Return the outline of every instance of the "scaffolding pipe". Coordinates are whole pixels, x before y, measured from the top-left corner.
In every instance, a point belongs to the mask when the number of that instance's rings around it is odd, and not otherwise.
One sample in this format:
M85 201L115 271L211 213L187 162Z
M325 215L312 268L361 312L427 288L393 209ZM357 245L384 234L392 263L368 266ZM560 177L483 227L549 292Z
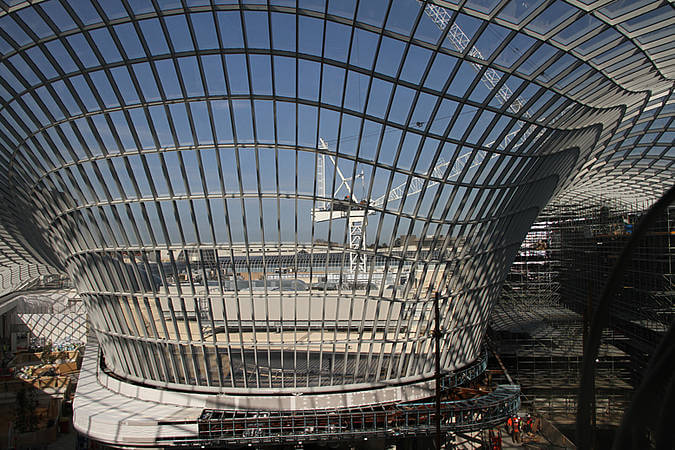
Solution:
M675 199L675 186L672 186L650 209L637 226L623 250L608 279L597 307L594 313L587 344L585 344L580 387L577 405L577 419L576 423L577 435L577 443L580 448L591 448L591 399L593 395L592 389L595 372L595 362L599 349L602 331L607 325L609 318L609 311L610 303L614 298L625 269L639 241L645 234L658 215L662 214ZM626 419L638 409L635 404L641 393L640 389L634 396L635 400L625 415L621 426L615 439L615 449L626 434L626 430L631 422ZM636 414L636 418L640 416Z

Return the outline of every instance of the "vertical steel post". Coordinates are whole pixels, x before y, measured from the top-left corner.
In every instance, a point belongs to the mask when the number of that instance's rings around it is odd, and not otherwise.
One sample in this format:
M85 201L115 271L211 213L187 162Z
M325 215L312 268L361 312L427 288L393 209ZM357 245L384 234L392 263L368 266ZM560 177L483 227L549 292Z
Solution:
M436 446L437 450L441 449L441 381L440 354L440 314L439 309L440 293L437 291L434 298L435 322L434 336L435 342L435 386L436 420Z

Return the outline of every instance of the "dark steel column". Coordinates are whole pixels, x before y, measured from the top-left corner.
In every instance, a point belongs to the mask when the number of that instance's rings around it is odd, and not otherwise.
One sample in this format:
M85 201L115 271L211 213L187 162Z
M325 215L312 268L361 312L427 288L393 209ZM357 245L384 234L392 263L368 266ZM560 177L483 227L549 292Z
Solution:
M440 293L437 291L434 298L435 322L434 336L435 342L435 377L436 383L435 383L436 417L436 446L437 450L441 450L441 407L440 409L441 401L441 379L440 356L440 314L439 309Z

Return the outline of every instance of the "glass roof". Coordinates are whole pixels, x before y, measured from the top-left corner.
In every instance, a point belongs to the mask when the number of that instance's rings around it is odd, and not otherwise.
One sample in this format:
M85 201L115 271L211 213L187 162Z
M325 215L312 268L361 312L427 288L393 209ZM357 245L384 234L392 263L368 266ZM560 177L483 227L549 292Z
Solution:
M249 331L258 321L270 335L270 319L255 318L257 289L287 308L281 274L306 284L308 295L320 298L324 315L304 317L334 328L332 337L309 335L300 385L310 387L419 375L431 370L424 358L386 358L385 350L428 346L398 314L422 329L432 291L452 292L462 303L448 346L447 369L474 357L502 276L530 223L550 199L613 194L626 200L653 200L672 183L674 158L672 28L675 24L672 5L666 2L600 2L530 1L419 2L412 0L346 1L342 0L210 1L51 0L35 2L0 2L0 191L9 206L2 214L2 267L31 264L68 272L94 308L95 329L112 340L168 339L181 363L170 369L140 364L114 344L107 351L116 372L152 381L225 387L272 386L272 375L248 377L243 333L268 354L284 345ZM231 374L188 367L183 343L209 341L215 352L229 352ZM315 376L309 359L334 354L341 349L344 375ZM226 306L212 306L233 296L239 306L248 301L251 317L231 323ZM366 356L362 377L346 377L351 344ZM332 280L344 281L339 296L352 306L329 306L325 286ZM205 337L199 311L219 315ZM296 376L279 375L281 386L299 385ZM296 333L302 326L278 318L283 327ZM240 333L216 332L217 327L233 326ZM190 257L202 273L199 277L190 270ZM241 367L230 354L241 349ZM368 333L351 322L365 323L368 316ZM363 317L353 311L360 301ZM112 307L102 299L116 298Z

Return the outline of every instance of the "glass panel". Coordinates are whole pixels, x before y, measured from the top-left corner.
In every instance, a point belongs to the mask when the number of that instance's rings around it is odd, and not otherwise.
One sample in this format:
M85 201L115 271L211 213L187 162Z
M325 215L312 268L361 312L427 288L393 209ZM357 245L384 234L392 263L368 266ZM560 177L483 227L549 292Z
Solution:
M379 72L390 76L394 76L397 74L405 46L401 41L396 40L385 37L382 40L377 62L375 70Z
M174 65L174 62L170 60L159 60L155 61L156 69L160 79L165 97L169 99L182 98L183 96Z
M90 32L90 35L106 62L111 63L117 62L123 60L107 28L99 28Z
M602 22L588 14L586 14L578 18L571 24L557 34L554 39L564 45L567 45L574 41L603 26Z
M321 102L338 106L342 104L345 70L328 65L324 65L323 70L322 88L321 97Z
M15 42L19 46L23 46L33 41L14 20L13 18L7 15L2 16L4 17L0 17L0 28Z
M168 16L164 18L166 24L166 28L170 31L169 36L173 45L174 50L177 52L190 51L194 50L192 40L187 23L186 18L181 15L176 15L172 16Z
M67 37L66 39L79 59L82 64L83 65L88 68L99 65L99 61L84 36L80 34L76 34Z
M146 43L150 51L151 55L158 55L168 53L169 51L168 45L165 36L158 19L147 19L139 22L140 28Z
M350 63L367 69L371 68L373 63L373 59L376 51L378 38L376 34L360 29L356 29L353 36Z
M510 67L535 44L535 40L523 34L517 34L506 46L495 60L496 63L508 68Z
M357 20L380 28L384 23L385 15L389 7L389 0L373 0L365 2L360 2L357 16Z
M122 4L120 0L97 0L97 2L104 12L108 19L112 20L127 17L128 15Z
M75 13L79 16L80 20L86 25L90 25L96 23L101 22L101 18L98 14L96 10L89 0L79 0L77 4L73 9Z
M23 56L19 54L9 57L9 61L14 67L16 72L17 72L27 81L29 85L37 84L40 80L23 58Z
M29 56L32 61L47 79L55 77L57 74L56 70L43 52L39 47L32 47L26 51L27 55Z
M401 79L416 84L420 83L432 53L430 51L417 46L410 46L401 74Z
M247 44L249 48L261 48L265 49L269 48L269 36L268 32L269 28L268 23L268 15L266 12L246 11L244 15L244 19L246 27L246 34Z
M322 41L323 37L323 33L324 21L319 19L301 16L299 17L298 40L298 52L305 53L317 56L321 56L323 45Z
M74 90L84 104L88 111L92 112L98 110L100 107L86 81L82 75L78 75L70 78L70 82L72 83Z
M659 22L665 22L672 18L673 10L672 5L665 5L656 9L640 15L637 17L621 23L620 26L631 32L639 30L655 24Z
M24 8L17 11L17 14L32 32L36 34L40 38L44 38L52 35L55 33L52 30L38 14L35 9L31 8Z
M318 100L319 92L320 71L321 67L319 63L311 61L300 60L298 63L298 88L299 86L298 96L304 98L315 101Z
M118 67L116 68L110 69L118 89L126 105L138 103L139 101L138 95L135 86L134 86L127 68L125 67Z
M266 55L250 55L249 59L251 70L252 91L256 94L272 95L272 75L270 63L271 61L270 57Z
M224 73L221 61L221 56L217 55L206 55L201 57L203 69L208 91L210 95L226 95L226 87Z
M525 2L521 0L510 0L501 10L498 15L499 18L503 19L515 24L518 24L531 14L536 9L543 3L543 0L537 0L530 2Z
M547 34L574 14L578 9L562 1L556 1L547 8L528 24L525 28L541 34Z
M77 66L61 42L57 40L48 42L45 44L49 52L53 57L56 62L60 65L62 70L66 73L69 73L77 70Z
M106 74L102 71L96 71L89 74L95 87L97 92L107 107L111 107L118 106L119 102L109 82Z
M62 33L76 28L75 22L69 14L63 7L58 0L51 0L46 2L40 3L37 7L41 8L44 12L56 25Z
M60 80L53 83L52 86L59 97L60 100L65 106L71 115L81 114L81 112L70 91L66 85L63 81Z
M226 67L230 89L232 94L245 94L249 93L248 78L248 73L245 55L235 54L232 55L226 55Z
M218 11L217 16L222 42L227 43L228 48L243 48L243 35L241 21L239 13L236 11L226 12Z
M149 63L145 62L141 63L133 64L132 67L134 74L139 84L145 101L155 101L161 99L156 82Z
M295 51L296 39L296 17L290 14L273 13L271 14L272 28L272 38L273 48L281 50Z
M201 81L201 72L198 65L196 57L187 57L185 58L178 58L178 61L182 80L188 97L199 96L204 96L204 90Z
M575 51L582 55L586 55L596 50L601 47L610 43L618 44L622 38L622 36L612 28L609 28L587 41L575 47Z
M387 19L386 29L399 33L405 36L409 36L411 32L419 12L420 6L417 2L412 2L405 0L392 0L391 11ZM422 21L425 21L426 16L422 16Z
M205 13L191 14L190 16L197 43L198 48L203 50L206 49L214 49L219 47L217 34L215 28L214 17L211 12Z

